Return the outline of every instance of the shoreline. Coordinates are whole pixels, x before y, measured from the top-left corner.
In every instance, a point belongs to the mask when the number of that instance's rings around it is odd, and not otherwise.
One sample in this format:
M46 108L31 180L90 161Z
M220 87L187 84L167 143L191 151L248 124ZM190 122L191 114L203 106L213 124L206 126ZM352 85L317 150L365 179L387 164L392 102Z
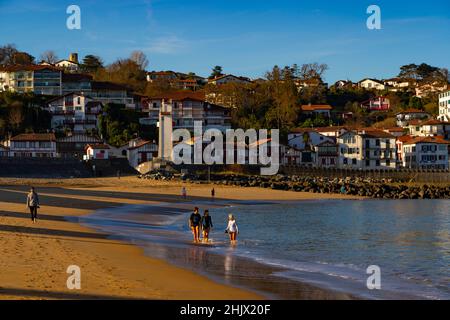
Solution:
M127 177L120 180L114 179L71 179L71 181L38 179L28 180L0 179L0 236L5 244L1 251L5 259L0 265L6 272L0 275L0 298L5 299L137 299L243 299L265 299L261 295L240 288L220 284L203 276L170 264L165 261L146 256L140 247L120 241L108 239L107 235L92 230L77 223L64 221L64 216L81 217L89 214L98 209L116 207L123 204L156 204L161 201L178 202L179 185L168 183L159 184L141 183L135 179ZM278 192L270 190L263 192L244 192L235 188L219 188L215 185L219 199L230 200L244 197L249 200L268 199L279 200L281 196ZM41 196L42 207L38 216L39 222L33 226L28 220L28 215L24 210L24 198L29 185L34 185ZM68 275L65 271L67 266L78 263L82 270L82 290L78 292L68 290L65 285ZM201 196L206 192L205 186L189 185L188 191L193 199L209 199ZM331 197L318 197L311 194L288 193L280 191L287 198L296 200Z

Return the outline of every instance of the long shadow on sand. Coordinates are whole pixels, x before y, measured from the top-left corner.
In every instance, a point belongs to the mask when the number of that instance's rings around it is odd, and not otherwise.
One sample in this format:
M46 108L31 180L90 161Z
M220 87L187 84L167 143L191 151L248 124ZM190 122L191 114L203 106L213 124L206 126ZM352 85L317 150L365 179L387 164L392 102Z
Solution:
M104 191L82 190L73 190L55 187L44 187L36 189L40 196L40 201L43 206L49 206L75 208L85 208L93 210L103 208L117 207L120 203L108 201L108 198L119 199L123 199L125 205L129 199L145 201L180 202L180 197L175 195L153 194L144 194L128 192L114 192ZM0 186L0 201L11 203L25 204L26 194L29 189L25 187L9 186ZM191 202L211 200L209 197L189 197L188 200L183 200L187 203ZM67 198L60 198L64 196L86 196L97 197L100 199L91 200L87 199ZM218 205L222 200L218 198L214 200ZM44 195L45 193L51 193L59 196ZM234 202L229 200L223 200L227 203ZM103 201L101 198L105 198Z
M6 232L21 233L35 235L44 235L60 237L73 237L80 238L101 239L106 239L107 236L103 234L94 233L63 230L59 230L40 228L20 226L0 225L0 232Z
M88 294L63 292L53 291L48 291L28 289L10 288L0 288L0 299L2 295L22 297L50 299L78 300L126 300L137 299L139 298L127 297L116 296L100 295Z
M0 217L6 217L24 219L31 220L30 215L29 213L22 213L7 211L0 211ZM38 220L55 221L61 222L68 221L62 216L58 216L43 214L38 213Z

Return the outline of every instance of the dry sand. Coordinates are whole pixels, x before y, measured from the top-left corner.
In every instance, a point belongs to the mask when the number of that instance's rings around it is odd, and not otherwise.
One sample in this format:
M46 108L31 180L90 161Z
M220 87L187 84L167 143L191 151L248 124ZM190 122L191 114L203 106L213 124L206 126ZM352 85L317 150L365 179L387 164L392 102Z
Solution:
M252 292L220 284L192 272L170 265L164 261L144 256L141 248L122 242L109 239L105 235L75 223L66 221L65 216L85 216L94 210L126 204L148 204L163 201L179 201L181 185L186 186L190 199L208 197L212 187L208 185L192 185L170 182L158 182L138 179L134 177L120 178L51 180L0 179L0 299L113 299L117 298L142 299L258 299L263 298ZM216 198L243 200L289 200L312 199L355 199L347 196L301 193L254 188L243 188L215 186ZM25 197L30 185L34 185L40 195L41 205L36 225L31 222L25 204ZM81 290L69 290L65 284L69 275L65 272L70 265L78 265L81 269Z

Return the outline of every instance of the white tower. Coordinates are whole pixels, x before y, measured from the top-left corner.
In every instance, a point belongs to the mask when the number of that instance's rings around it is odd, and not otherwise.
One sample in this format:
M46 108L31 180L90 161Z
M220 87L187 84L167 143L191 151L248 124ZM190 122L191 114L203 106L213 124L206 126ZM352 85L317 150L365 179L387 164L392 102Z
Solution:
M163 160L172 161L172 153L173 145L172 138L173 126L172 107L172 103L168 103L164 100L162 100L159 116L159 144L158 157Z

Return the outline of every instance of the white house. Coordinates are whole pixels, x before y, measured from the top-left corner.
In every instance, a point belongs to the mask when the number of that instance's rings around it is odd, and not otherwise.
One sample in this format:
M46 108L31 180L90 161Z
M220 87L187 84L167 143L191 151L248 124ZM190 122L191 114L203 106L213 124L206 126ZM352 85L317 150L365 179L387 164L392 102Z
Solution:
M127 150L127 155L128 161L131 166L135 168L142 163L144 163L153 160L158 154L158 145L153 142L139 139L136 139L129 142L129 146Z
M417 83L414 79L409 79L397 77L394 78L383 80L384 85L391 91L395 92L403 90L407 90L407 89L415 87Z
M86 150L86 154L85 155L84 160L105 160L109 159L109 153L110 147L106 144L88 144L85 149Z
M418 119L419 120L429 119L431 116L429 113L422 110L416 109L407 109L396 114L396 118L397 126L402 127L404 127L408 125L409 121Z
M318 132L313 128L300 128L294 130L288 134L288 145L291 147L302 150L307 149L313 150L314 147L324 142L336 142L333 138L326 136Z
M10 157L14 157L45 158L53 158L57 157L56 142L56 136L52 133L46 133L42 134L36 133L31 134L20 134L11 138L8 142L8 146L10 151L9 154Z
M208 80L208 83L214 85L221 85L230 83L247 84L251 83L251 81L249 78L236 76L231 74L227 74L229 75L225 75Z
M408 141L403 142L402 153L402 164L405 168L428 169L449 169L449 148L450 142L439 137L415 137Z
M215 128L224 131L231 128L231 112L230 108L225 107L210 103L205 101L205 93L185 91L166 94L159 97L153 97L148 99L145 104L145 110L148 110L148 117L140 119L140 122L147 125L158 124L161 110L170 110L170 114L172 118L174 129L183 128L193 131L194 125L194 121L201 121L204 129Z
M371 90L372 89L380 90L384 90L386 87L382 81L375 79L370 78L366 78L358 82L358 86L362 88Z
M439 111L438 120L443 121L450 122L450 91L446 91L446 92L439 94Z
M379 97L372 98L361 103L361 108L364 108L369 110L370 111L388 111L390 108L390 99L386 97L382 96L377 96Z
M59 130L68 129L72 131L72 132L83 133L87 130L97 129L98 123L98 118L102 111L102 103L94 100L94 99L82 93L71 93L49 100L47 110L52 114L51 127L54 129Z
M408 124L408 128L410 135L415 136L420 136L424 137L429 136L441 136L446 139L450 139L450 122L441 121L433 119L431 119L424 122L419 120L413 120Z
M78 54L76 53L71 53L68 59L61 60L55 63L55 66L61 68L62 68L69 72L78 72L80 68L79 62L78 59Z
M381 130L369 129L360 129L362 130L349 131L338 137L337 141L339 154L338 165L340 168L359 169L365 170L376 169L396 169L396 138L392 135Z

